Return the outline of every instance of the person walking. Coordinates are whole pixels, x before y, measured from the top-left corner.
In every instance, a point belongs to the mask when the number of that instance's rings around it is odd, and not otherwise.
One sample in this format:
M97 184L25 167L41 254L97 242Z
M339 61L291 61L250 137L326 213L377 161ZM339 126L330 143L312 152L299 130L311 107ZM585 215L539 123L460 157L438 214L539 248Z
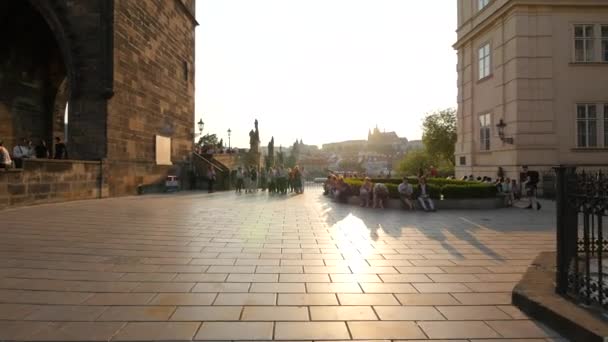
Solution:
M239 166L236 173L236 193L241 193L244 186L244 173L242 167Z
M208 183L208 191L209 193L213 193L214 192L213 187L216 180L216 173L213 167L209 165L207 173Z
M526 191L529 201L529 205L524 209L533 209L535 206L538 211L542 208L541 204L538 201L536 197L537 187L539 180L539 174L537 171L529 170L528 166L524 165L522 168L522 174L524 181L524 187Z
M7 170L7 169L11 168L12 164L12 162L9 151L4 147L3 142L4 141L0 141L0 168Z

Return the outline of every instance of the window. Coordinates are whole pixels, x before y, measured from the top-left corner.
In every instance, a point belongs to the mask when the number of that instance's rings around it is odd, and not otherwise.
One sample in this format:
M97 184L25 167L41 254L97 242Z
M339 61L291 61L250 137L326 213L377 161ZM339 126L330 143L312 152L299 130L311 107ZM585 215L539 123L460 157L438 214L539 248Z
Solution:
M593 58L594 52L594 25L574 25L575 43L575 62L591 62L595 59Z
M189 79L189 63L187 61L183 61L182 67L183 69L183 76L185 81L188 81Z
M490 129L491 125L490 120L490 114L488 113L480 115L480 149L483 150L490 150Z
M490 0L478 0L478 11L480 11L485 7L487 6Z
M491 65L490 46L489 42L479 49L478 53L479 73L479 80L480 80L489 76L491 72L490 71Z
M601 29L601 36L602 56L602 62L608 62L608 26L602 26Z
M578 104L577 107L577 147L597 147L597 108L595 104Z
M462 156L459 159L460 166L461 165L466 165L466 157Z

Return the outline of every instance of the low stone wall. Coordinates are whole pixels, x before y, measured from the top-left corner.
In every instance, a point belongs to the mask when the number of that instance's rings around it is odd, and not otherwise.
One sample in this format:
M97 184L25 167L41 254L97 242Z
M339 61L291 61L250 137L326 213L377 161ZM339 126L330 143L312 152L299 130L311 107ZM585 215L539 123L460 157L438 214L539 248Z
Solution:
M103 166L101 161L58 160L32 159L24 161L23 169L15 169L6 171L0 170L0 208L25 205L85 199L93 199L107 196L108 191L103 181Z
M432 200L437 210L452 209L460 209L464 210L469 209L496 209L505 207L503 198L497 198L473 199L454 199ZM399 199L389 199L386 207L393 209L403 209ZM358 196L353 196L349 198L348 204L357 205L361 204Z

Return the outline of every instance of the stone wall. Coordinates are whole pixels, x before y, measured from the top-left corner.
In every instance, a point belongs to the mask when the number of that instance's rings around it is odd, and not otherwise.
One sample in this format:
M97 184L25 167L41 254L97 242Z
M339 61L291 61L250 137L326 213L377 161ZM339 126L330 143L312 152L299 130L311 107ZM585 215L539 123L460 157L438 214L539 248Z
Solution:
M108 104L108 154L110 194L114 196L135 193L138 185L146 185L163 182L167 174L179 172L176 165L188 161L193 146L194 114L194 28L196 23L190 9L195 5L190 1L158 1L114 0L114 96ZM155 165L155 135L171 137L173 167Z
M102 181L104 168L102 162L66 160L24 160L24 166L22 170L0 171L0 209L5 207L86 199L100 198L107 195L106 185Z

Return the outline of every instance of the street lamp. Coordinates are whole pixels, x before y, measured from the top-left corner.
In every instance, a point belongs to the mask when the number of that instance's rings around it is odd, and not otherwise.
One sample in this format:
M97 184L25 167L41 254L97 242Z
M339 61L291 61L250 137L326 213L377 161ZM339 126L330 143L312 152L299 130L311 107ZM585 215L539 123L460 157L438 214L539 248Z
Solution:
M510 144L514 144L514 139L511 137L505 137L505 127L508 125L502 120L504 119L500 119L499 123L496 126L498 130L498 135L502 142Z
M198 126L200 135L202 135L202 134L204 127L204 123L202 119L203 118L201 118L198 123Z
M231 132L232 132L230 128L227 131L229 143L229 151L231 148L231 142L230 138L231 136Z

